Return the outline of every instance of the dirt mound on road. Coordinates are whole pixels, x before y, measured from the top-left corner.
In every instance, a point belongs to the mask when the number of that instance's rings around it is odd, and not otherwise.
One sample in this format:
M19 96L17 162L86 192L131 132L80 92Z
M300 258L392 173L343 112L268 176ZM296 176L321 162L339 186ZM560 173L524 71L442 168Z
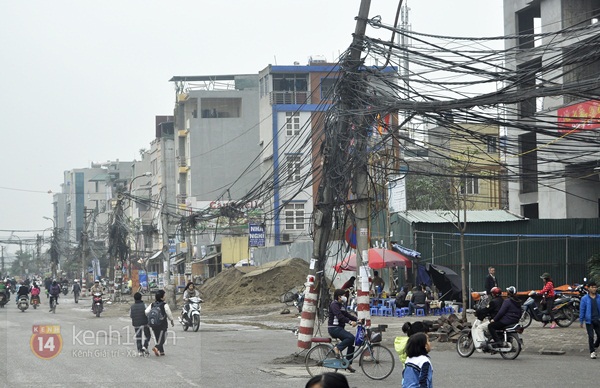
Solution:
M295 258L272 262L256 267L235 267L226 269L213 278L208 279L200 288L201 295L205 303L211 307L248 306L278 303L281 295L295 287L301 290L309 270L308 264L304 259Z

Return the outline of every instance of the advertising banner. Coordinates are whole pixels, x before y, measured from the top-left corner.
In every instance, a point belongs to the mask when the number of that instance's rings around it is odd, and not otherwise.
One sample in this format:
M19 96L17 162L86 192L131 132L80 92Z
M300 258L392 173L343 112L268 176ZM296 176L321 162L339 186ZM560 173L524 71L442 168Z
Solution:
M596 100L591 100L566 107L558 109L557 112L558 129L559 133L580 132L578 131L590 130L600 128L600 101Z

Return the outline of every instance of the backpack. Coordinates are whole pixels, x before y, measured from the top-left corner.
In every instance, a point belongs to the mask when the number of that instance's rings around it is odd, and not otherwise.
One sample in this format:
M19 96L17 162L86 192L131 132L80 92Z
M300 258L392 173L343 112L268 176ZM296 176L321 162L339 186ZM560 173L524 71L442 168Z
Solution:
M50 288L49 293L52 295L56 295L60 294L61 289L59 285L57 284L55 285L51 285Z
M156 302L152 304L152 307L148 315L148 324L150 327L157 328L163 326L166 319L166 314L164 310L164 302Z

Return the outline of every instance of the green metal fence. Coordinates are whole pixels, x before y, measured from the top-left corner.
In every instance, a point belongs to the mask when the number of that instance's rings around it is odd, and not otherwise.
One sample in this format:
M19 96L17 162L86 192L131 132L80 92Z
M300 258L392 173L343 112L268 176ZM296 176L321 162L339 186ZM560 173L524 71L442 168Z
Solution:
M587 261L593 254L600 253L600 219L567 219L565 220L528 220L508 222L488 222L468 223L464 238L467 283L475 290L482 290L489 266L494 266L500 283L503 288L513 285L519 290L540 289L543 283L539 276L546 271L553 277L555 285L570 284L582 281L583 277L589 277L587 269ZM460 235L455 227L449 223L408 223L394 214L391 224L394 239L404 246L417 250L422 254L420 264L431 263L446 266L461 275L461 264Z

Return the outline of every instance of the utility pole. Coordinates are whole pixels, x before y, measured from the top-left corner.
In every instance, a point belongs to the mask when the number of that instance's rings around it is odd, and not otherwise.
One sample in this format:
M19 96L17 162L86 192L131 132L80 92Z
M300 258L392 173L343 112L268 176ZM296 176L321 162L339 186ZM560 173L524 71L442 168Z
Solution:
M362 267L363 260L368 262L369 236L369 213L367 164L368 160L367 145L367 128L364 117L360 116L355 121L357 130L356 155L365 159L357 163L355 174L355 183L357 204L356 209L356 280L358 285L357 290L357 313L358 319L365 319L370 326L369 292L368 274ZM370 6L370 0L362 0L350 54L350 71L360 76L359 67L363 65L361 58L363 43ZM344 104L348 111L364 109L364 106L356 106L356 101L345 101Z
M166 265L164 269L164 287L169 305L176 307L176 299L175 290L170 283L170 268L169 239L168 200L168 190L167 151L167 144L165 134L161 133L161 157L162 171L161 175L162 179L162 185L161 190L163 194L163 200L161 213L162 227L162 236L163 244L162 251L164 256L163 261Z
M88 207L84 207L84 224L83 228L81 232L81 246L82 250L81 254L82 260L81 264L82 266L82 275L81 280L86 279L86 264L89 263L89 252L90 254L88 229L89 223L89 217L93 211L86 208Z
M327 182L328 176L324 173L322 177L320 196L317 201L314 212L315 237L313 248L313 256L311 260L309 274L307 278L305 295L298 334L297 346L302 349L309 349L312 345L312 339L314 331L314 326L319 295L323 295L327 286L316 281L318 273L323 273L327 256L327 248L332 226L332 217L335 204L334 192L331 187L332 182ZM351 71L356 72L361 64L361 55L364 35L366 30L366 25L370 7L370 0L362 0L360 5L358 18L348 64ZM366 292L366 308L361 302L365 295L359 287L358 293L359 309L359 319L366 312L368 318L369 311L368 290ZM350 121L345 118L338 118L339 133L345 133L350 126ZM345 149L341 144L326 144L324 148L330 150L338 148ZM342 101L341 110L350 111L351 105L349 101ZM323 170L327 169L328 160L331 156L324 151ZM366 189L366 162L363 182ZM357 253L357 271L360 261L360 257ZM357 278L360 285L360 277Z

